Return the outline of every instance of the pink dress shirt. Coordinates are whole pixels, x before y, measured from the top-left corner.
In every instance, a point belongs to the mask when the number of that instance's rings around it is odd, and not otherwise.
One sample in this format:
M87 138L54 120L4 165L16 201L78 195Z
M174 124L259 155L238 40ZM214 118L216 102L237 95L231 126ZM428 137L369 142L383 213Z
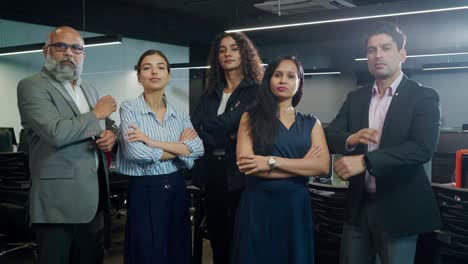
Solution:
M372 96L369 109L369 128L375 129L379 131L378 143L368 143L368 152L370 152L378 149L380 144L380 137L382 133L384 123L387 112L393 98L399 94L396 91L403 77L403 73L401 71L400 74L393 82L381 98L375 81L372 90ZM366 188L369 193L375 193L376 191L375 177L366 170Z

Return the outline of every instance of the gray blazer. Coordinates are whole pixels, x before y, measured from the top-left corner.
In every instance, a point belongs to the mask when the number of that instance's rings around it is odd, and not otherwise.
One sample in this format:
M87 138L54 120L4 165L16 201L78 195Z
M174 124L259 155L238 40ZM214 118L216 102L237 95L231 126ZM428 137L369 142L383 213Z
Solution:
M18 106L22 124L24 128L29 147L32 186L30 192L30 223L89 223L97 213L99 194L108 194L108 180L106 160L95 144L93 137L99 136L102 131L113 127L113 120L99 121L93 112L81 114L78 108L64 86L50 75L46 69L42 68L41 72L20 81L17 88ZM99 99L98 93L94 87L82 82L81 87L92 110ZM100 175L105 178L106 186L98 186L98 169L95 156L96 151L105 168L105 175ZM108 195L103 204L108 208Z

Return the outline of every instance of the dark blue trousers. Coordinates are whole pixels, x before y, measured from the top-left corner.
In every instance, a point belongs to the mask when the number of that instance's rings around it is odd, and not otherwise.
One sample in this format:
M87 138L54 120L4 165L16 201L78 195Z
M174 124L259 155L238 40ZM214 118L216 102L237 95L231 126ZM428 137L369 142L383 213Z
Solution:
M162 264L187 264L191 263L191 231L187 196L184 176L179 172L175 172L170 174L135 177L130 177L129 186L128 214L126 227L125 248L125 264L151 264L155 263Z

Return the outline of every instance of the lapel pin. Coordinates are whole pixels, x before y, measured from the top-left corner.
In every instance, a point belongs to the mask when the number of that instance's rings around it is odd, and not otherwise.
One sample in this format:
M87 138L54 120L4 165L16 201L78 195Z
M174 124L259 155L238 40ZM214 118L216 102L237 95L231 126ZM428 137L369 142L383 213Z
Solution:
M394 94L395 97L399 95L398 91L397 93Z

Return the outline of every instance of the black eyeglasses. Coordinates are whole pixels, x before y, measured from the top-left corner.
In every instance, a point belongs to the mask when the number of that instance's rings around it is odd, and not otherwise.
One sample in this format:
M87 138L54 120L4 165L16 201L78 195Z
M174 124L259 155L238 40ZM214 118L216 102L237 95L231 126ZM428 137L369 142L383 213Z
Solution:
M80 54L83 52L84 48L84 47L78 44L68 44L61 42L55 42L57 43L53 43L46 46L47 47L53 46L56 50L60 52L65 52L70 46L71 51L76 54Z

